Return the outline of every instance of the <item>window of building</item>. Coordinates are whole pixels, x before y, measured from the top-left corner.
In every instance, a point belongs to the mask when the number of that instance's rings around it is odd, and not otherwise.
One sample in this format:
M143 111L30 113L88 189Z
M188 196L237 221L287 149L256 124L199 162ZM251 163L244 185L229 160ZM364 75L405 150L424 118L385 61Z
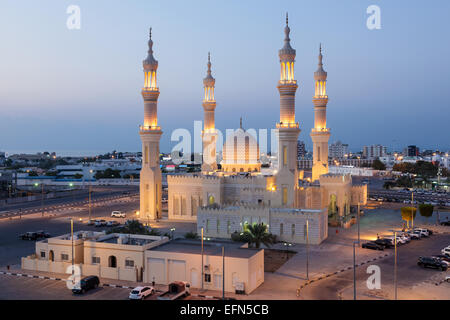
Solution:
M100 257L97 257L93 256L92 259L92 264L100 264Z
M294 237L295 235L295 224L292 224L291 229L291 236Z
M149 156L148 155L149 151L148 146L145 146L144 155L144 163L147 164L148 164L148 160Z
M317 161L321 161L320 150L320 146L318 146L317 149Z
M125 267L128 267L133 268L134 266L134 260L128 259L126 259L125 262Z
M206 220L206 225L205 230L206 228L206 233L210 232L209 231L209 219Z
M216 224L216 229L217 233L220 233L220 221L218 218Z
M46 256L46 252L45 251L41 251L40 253L40 257L43 258L47 257Z
M287 204L288 200L288 192L287 187L283 187L282 190L283 191L282 194L282 204L285 205Z
M204 281L207 283L211 283L211 274L207 273L205 273L204 276Z
M230 221L227 221L227 234L230 234L231 232L231 225Z
M69 260L69 255L66 253L61 253L61 259L62 261L66 261Z
M285 146L283 146L283 165L286 166L287 166L287 147Z
M280 236L283 235L284 231L284 226L282 222L280 225Z

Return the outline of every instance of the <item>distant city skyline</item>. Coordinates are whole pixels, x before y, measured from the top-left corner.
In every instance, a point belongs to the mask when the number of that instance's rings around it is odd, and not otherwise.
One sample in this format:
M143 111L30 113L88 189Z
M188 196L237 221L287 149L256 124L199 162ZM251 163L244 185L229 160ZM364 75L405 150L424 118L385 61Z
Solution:
M140 90L143 84L142 61L146 55L149 26L153 27L154 54L160 65L158 79L161 93L158 106L158 117L164 133L161 140L161 152L169 152L176 143L170 141L172 130L183 127L193 132L193 121L202 119L202 80L206 71L207 53L211 51L212 71L216 81L216 121L218 129L238 128L241 115L246 128L273 129L278 118L278 94L276 86L279 76L278 50L283 42L284 14L289 11L292 42L297 51L295 74L299 84L296 105L296 114L302 131L299 137L310 151L312 143L308 134L313 126L313 73L316 68L319 42L323 44L324 67L328 73L328 125L331 129L330 143L340 140L354 152L361 151L364 145L382 144L391 150L401 151L409 145L416 145L422 150L450 150L448 135L450 71L450 45L446 41L448 1L437 0L433 6L405 1L376 1L382 12L382 30L368 30L366 26L366 9L373 1L349 1L344 4L333 1L285 1L278 3L255 1L237 2L200 1L194 6L183 1L166 2L157 1L128 4L117 1L80 1L76 3L81 9L81 30L68 30L66 26L68 0L44 6L34 1L22 1L25 11L13 1L2 1L0 27L4 30L2 58L0 62L0 150L10 153L54 151L62 155L94 155L111 151L141 151L138 128L142 121L143 111Z

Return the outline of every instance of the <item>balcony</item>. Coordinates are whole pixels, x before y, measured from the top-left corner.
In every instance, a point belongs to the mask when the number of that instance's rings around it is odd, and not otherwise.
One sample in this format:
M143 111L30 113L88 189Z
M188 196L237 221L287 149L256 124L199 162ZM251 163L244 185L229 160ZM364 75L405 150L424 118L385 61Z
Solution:
M324 132L330 132L330 129L328 128L314 128L313 127L312 132L319 132L317 133Z
M161 127L159 126L146 126L140 125L139 127L140 131L151 131L149 130L156 131L161 130Z
M278 128L299 128L299 124L298 122L296 123L277 123L276 126Z

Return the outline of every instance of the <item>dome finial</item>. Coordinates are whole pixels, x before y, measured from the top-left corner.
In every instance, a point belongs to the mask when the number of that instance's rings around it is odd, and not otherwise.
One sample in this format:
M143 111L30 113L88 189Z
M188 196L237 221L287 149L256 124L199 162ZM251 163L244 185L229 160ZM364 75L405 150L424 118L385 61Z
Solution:
M288 24L288 12L286 12L286 27Z
M240 128L243 129L242 120L242 115L240 118Z
M149 38L151 41L152 33L152 27L150 27L149 32Z

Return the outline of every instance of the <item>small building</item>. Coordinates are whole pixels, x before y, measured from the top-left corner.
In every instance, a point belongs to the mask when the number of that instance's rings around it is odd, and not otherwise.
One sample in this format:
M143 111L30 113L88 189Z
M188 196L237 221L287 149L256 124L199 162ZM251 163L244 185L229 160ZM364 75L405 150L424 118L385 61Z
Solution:
M225 274L225 292L243 291L248 295L264 282L264 249L250 249L245 245L229 241L204 241L203 252L203 289L222 291L223 285L223 275ZM202 288L202 257L201 240L175 240L150 249L145 251L146 265L146 271L144 275L144 282L150 283L154 281L158 284L168 284L174 281L189 281L192 288ZM224 260L222 256L222 247L224 247ZM225 265L225 273L223 270L223 261Z
M140 235L120 234L114 233L110 234L106 234L102 232L82 231L74 232L73 247L73 264L79 266L83 276L92 275L96 275L100 277L119 280L138 281L142 281L142 277L145 267L144 254L146 250L152 247L157 246L168 241L167 237ZM22 257L22 269L59 273L66 273L72 262L72 238L70 234L50 238L36 242L35 253L27 257Z

